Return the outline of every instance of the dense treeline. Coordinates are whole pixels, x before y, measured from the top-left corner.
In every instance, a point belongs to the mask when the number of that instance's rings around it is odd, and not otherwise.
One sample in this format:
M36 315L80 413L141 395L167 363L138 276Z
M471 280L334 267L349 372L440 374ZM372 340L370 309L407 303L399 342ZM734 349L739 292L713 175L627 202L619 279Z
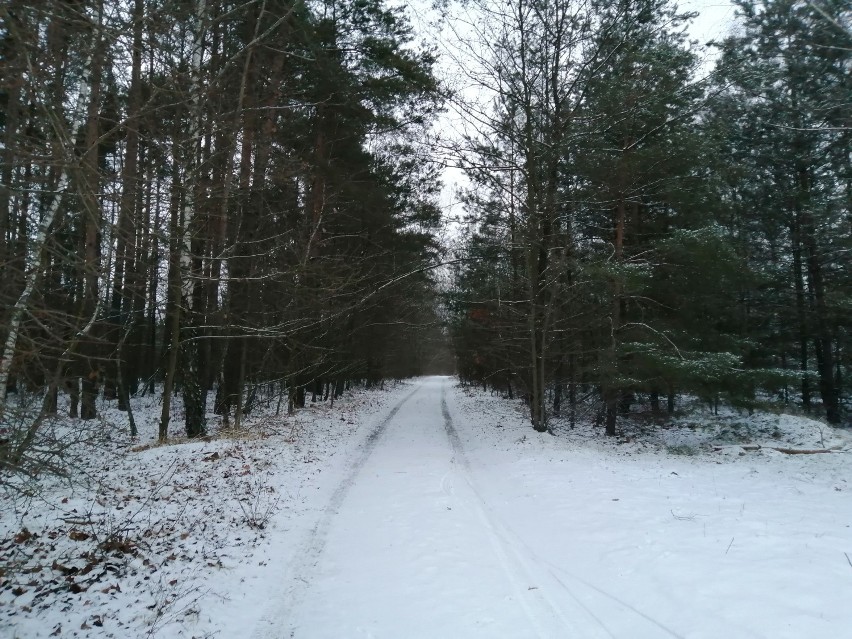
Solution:
M417 47L403 13L376 0L303 2L299 0L5 0L0 7L2 166L0 181L0 301L1 307L0 413L5 423L0 449L7 464L17 465L46 417L56 413L58 392L71 394L71 417L94 418L99 391L126 409L130 395L162 391L161 439L168 435L173 395L182 394L187 435L204 434L209 392L215 413L238 424L260 385L275 384L291 407L304 403L305 389L334 397L350 379L378 383L380 379L422 372L433 352L427 341L435 321L431 269L439 252L436 171L422 155L422 142L441 99L430 52Z
M44 0L5 0L0 7L2 161L0 165L0 418L0 463L17 467L66 392L72 417L95 418L99 393L127 411L133 394L161 392L160 438L169 436L174 396L180 395L187 436L203 435L209 410L238 427L261 387L296 409L308 393L333 399L352 379L370 383L447 366L438 321L435 267L440 260L438 182L427 141L442 99L432 53L417 46L403 11L374 0ZM849 9L842 0L739 0L739 28L721 44L715 68L709 73L684 35L689 19L667 0L477 0L447 5L461 48L456 65L468 89L456 96L469 128L458 154L472 185L464 197L469 220L455 257L447 308L459 375L525 397L534 428L547 431L550 416L588 410L615 435L618 416L643 403L652 412L673 411L681 392L747 407L762 401L791 402L839 424L849 415L852 311L852 139L849 74L852 55Z
M451 308L454 340L461 378L525 396L534 428L547 431L549 416L567 412L572 425L579 409L589 410L614 436L619 415L642 403L650 411L674 410L678 393L692 393L716 405L721 399L750 408L760 401L789 401L839 424L847 417L850 394L852 302L852 169L852 91L849 81L852 47L849 4L838 0L738 0L739 27L722 43L715 69L708 75L684 33L689 19L667 0L514 0L508 3L478 2L475 43L465 54L478 70L469 75L491 99L483 108L466 107L472 128L466 144L465 167L472 184L467 196L471 222L462 241Z

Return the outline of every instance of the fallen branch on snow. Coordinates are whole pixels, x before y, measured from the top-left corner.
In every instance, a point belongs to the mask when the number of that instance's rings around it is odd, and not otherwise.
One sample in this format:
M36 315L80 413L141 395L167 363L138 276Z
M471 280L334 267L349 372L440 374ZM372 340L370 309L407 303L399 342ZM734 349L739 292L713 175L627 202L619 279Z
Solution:
M834 446L829 448L813 449L803 449L767 446L763 446L756 444L749 444L737 446L713 446L713 451L718 452L733 448L738 448L744 451L757 451L762 449L773 450L786 454L792 455L801 454L817 454L839 452L846 452L841 445Z

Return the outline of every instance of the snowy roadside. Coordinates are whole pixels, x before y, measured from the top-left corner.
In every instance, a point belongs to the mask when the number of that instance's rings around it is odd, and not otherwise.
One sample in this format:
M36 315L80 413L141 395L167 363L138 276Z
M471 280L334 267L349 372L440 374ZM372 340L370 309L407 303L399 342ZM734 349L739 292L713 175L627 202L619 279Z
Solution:
M75 485L56 482L30 501L1 496L0 555L13 569L0 578L0 637L239 637L270 626L275 637L282 604L295 607L305 637L324 637L317 610L331 605L347 636L358 636L352 620L371 611L335 606L358 598L337 575L346 573L375 608L376 625L413 628L404 610L426 610L415 636L460 636L452 630L465 627L481 637L571 636L627 639L745 637L852 639L852 499L852 466L849 452L789 456L776 448L850 447L848 434L804 418L772 415L707 417L700 414L654 428L637 422L623 438L607 439L587 425L554 437L532 431L521 404L457 386L454 380L429 378L380 392L356 391L333 407L317 404L291 418L258 411L240 434L160 447L132 443L115 426L107 443L84 450ZM143 443L153 441L158 405L140 400L136 407ZM307 601L295 601L286 590L304 576ZM123 417L109 408L100 428ZM422 389L389 421L415 387ZM508 623L488 624L488 610ZM446 439L453 430L459 446Z
M124 428L109 424L126 424L126 416L108 405L102 406L103 418L95 427L101 443L83 450L71 481L50 481L37 496L25 499L10 492L0 494L0 553L6 573L0 573L0 636L18 639L53 636L72 637L167 637L238 636L265 611L269 596L291 560L302 538L310 533L349 464L374 427L411 388L403 382L381 392L355 390L330 408L325 404L310 405L292 417L274 415L275 404L253 412L240 433L222 433L202 441L155 446L158 409L156 398L142 398L133 404L141 436L132 443Z
M547 590L554 601L581 605L586 617L584 636L640 638L675 637L852 638L852 460L849 434L803 417L769 415L686 418L664 428L634 428L628 437L607 440L587 426L553 436L532 431L521 403L493 397L478 390L458 387L449 396L449 404L478 489L492 516L526 558L540 582L529 586ZM816 448L838 446L844 453L789 455L776 448Z

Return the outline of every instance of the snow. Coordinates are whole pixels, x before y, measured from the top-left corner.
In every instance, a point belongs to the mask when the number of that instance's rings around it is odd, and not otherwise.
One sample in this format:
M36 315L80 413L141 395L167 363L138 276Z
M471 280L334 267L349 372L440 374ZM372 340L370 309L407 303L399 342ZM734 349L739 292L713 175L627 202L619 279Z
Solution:
M601 441L598 451L575 440L531 434L517 414L501 419L496 413L478 421L465 440L485 501L491 504L556 600L581 603L587 614L579 636L652 637L852 637L852 612L847 604L852 590L852 567L843 555L852 547L852 503L849 498L852 477L847 454L786 455L770 449L738 454L696 452L689 456L669 454L664 446L656 450L646 441L620 444ZM795 423L794 437L800 438L809 422L812 430L831 430L809 419L784 418L779 425ZM487 441L484 436L493 423L504 423L502 445ZM460 398L461 411L481 410L481 396ZM688 440L690 429L677 439Z
M156 396L133 401L141 439L132 443L126 433L126 416L115 409L113 401L99 406L103 419L95 423L76 422L55 425L65 444L76 439L63 432L87 428L92 431L78 437L84 447L77 461L75 481L49 481L41 493L27 498L9 491L0 495L0 564L6 563L7 575L0 576L0 637L188 637L209 635L236 637L262 614L270 590L280 583L297 541L306 536L339 481L335 468L346 468L377 420L386 417L389 402L398 402L412 388L403 383L385 392L354 392L331 407L319 404L298 412L294 417L274 416L276 401L246 417L245 429L241 433L223 432L208 441L155 445L160 404ZM108 551L99 546L110 538L131 543ZM34 536L20 544L13 539L25 528ZM171 428L180 429L180 403ZM217 417L207 415L214 431ZM75 583L83 592L70 592Z
M258 410L240 434L224 433L208 441L138 448L115 430L110 442L90 451L82 469L95 480L87 487L51 483L37 501L1 497L0 556L13 551L21 567L0 580L0 636L161 637L349 638L648 637L852 637L852 473L849 434L802 416L726 413L718 417L699 412L653 427L642 419L629 424L624 438L606 439L590 425L571 430L560 427L558 437L533 432L520 404L458 385L452 378L432 377L399 384L384 392L358 390L332 408L321 403L287 418ZM105 530L120 531L132 547L94 554ZM156 430L156 401L136 409L144 438ZM833 448L829 454L788 455L776 448ZM64 575L61 569L93 563L89 573ZM16 543L13 538L25 527L39 537ZM110 408L103 425L124 419ZM69 523L69 517L97 521L89 526ZM70 583L81 583L86 590L71 593ZM75 541L71 531L93 535Z

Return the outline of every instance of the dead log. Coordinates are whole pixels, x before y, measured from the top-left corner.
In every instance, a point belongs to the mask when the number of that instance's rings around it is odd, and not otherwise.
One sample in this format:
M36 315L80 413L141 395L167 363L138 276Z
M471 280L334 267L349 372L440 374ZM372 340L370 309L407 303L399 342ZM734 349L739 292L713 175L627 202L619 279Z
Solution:
M716 453L727 449L738 448L744 451L755 451L763 449L774 450L782 453L791 455L802 454L817 454L837 452L845 452L840 445L828 448L814 449L802 449L779 447L763 446L756 444L749 444L738 446L714 446L713 449Z

